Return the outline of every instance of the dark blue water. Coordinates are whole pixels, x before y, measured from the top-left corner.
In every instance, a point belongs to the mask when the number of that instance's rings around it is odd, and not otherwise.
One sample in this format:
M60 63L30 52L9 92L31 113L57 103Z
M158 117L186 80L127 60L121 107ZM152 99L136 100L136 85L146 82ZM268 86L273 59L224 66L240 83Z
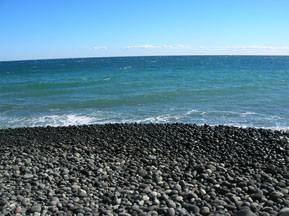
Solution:
M289 128L289 57L209 56L186 56L181 57L142 57L98 58L0 62L0 128L12 127L83 124L118 122L137 122L152 123L178 122L216 125L221 124L241 126L246 127Z

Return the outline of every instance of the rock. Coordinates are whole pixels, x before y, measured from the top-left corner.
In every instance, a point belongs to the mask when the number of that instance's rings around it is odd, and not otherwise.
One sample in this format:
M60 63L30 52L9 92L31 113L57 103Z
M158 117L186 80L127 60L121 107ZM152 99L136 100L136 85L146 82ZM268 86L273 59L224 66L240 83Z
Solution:
M236 216L256 216L248 207L244 207L236 213Z
M30 199L26 198L24 198L21 203L22 203L23 206L27 207L30 203L31 202Z
M22 195L18 195L17 198L18 201L22 202L24 198Z
M210 209L207 207L202 207L200 212L201 212L202 215L206 215L210 214Z
M260 200L258 201L262 200L263 196L264 197L262 193L255 193L251 195L251 198L254 200Z
M270 214L266 212L259 212L259 216L270 216Z
M141 206L145 205L144 204L144 200L140 200L139 202L138 200L138 204Z
M176 208L176 206L175 202L171 200L167 200L167 203L168 207L175 208Z
M69 169L67 168L63 168L62 171L64 175L70 174L69 173Z
M82 188L78 185L74 184L71 186L71 187L74 192L76 192Z
M28 179L33 178L33 175L31 174L26 174L22 177L25 179Z
M181 188L185 188L187 186L187 182L183 180L181 180L179 184L180 184Z
M150 197L149 199L149 196L145 195L144 194L142 198L144 202L145 201L149 201Z
M175 187L176 190L181 191L182 189L181 185L180 184L176 184Z
M260 207L259 204L254 202L255 203L250 204L252 205L250 206L252 211L255 212L259 211Z
M195 214L199 214L200 210L200 208L196 205L185 203L182 205L187 211L194 213Z
M183 201L183 197L182 196L179 196L175 197L175 200L179 202L182 202Z
M40 204L36 204L32 205L32 207L30 209L30 210L32 213L37 212L41 212L41 210L42 208Z
M275 201L279 201L277 200L280 199L284 197L284 194L282 192L278 191L275 191L270 194L270 198Z
M278 216L289 216L289 208L284 208L280 210L278 214Z
M16 215L19 214L17 215L21 214L22 209L21 208L20 206L17 206L15 210L15 213Z
M154 206L155 205L159 205L160 203L160 201L155 197L153 201Z
M7 200L3 198L0 198L0 206L5 206L7 204Z
M207 194L205 193L207 192L203 189L200 189L200 193L203 195Z
M149 195L152 197L157 197L158 193L155 191L151 191Z
M152 216L163 215L202 215L206 216L215 215L247 215L252 216L287 215L289 204L288 194L289 180L289 155L284 150L286 145L280 141L280 136L289 137L289 132L284 132L250 128L237 128L226 126L201 126L175 123L177 124L115 124L82 126L8 129L0 130L0 150L1 154L0 165L0 215L74 215L78 216L107 215L148 215Z
M158 158L154 155L149 155L148 158L150 160L156 160Z
M85 190L81 189L79 191L79 196L84 197L88 196L87 195L87 192Z
M52 197L51 201L51 205L57 205L59 202L59 198L57 197Z
M167 211L167 215L170 216L174 216L175 215L175 211L174 208L168 208Z
M138 173L140 176L145 177L147 175L147 171L143 169L140 169Z

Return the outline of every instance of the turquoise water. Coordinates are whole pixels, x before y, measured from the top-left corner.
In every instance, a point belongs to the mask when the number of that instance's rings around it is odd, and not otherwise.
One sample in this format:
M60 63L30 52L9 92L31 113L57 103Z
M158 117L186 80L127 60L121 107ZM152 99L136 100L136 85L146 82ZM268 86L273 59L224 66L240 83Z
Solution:
M211 125L222 124L246 127L259 127L283 129L289 127L289 57L241 56L184 56L180 57L132 57L110 58L94 58L26 61L0 62L0 128L12 127L83 124L119 122L134 122L155 123L178 122L202 124L206 123Z

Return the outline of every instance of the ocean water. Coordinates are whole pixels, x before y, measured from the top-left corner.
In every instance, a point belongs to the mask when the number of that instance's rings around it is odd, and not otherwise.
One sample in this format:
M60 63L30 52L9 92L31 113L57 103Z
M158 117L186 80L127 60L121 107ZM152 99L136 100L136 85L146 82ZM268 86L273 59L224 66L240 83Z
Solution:
M245 127L258 127L278 129L284 129L289 128L289 57L255 56L190 56L168 57L133 57L44 60L0 62L0 128L28 127L39 126L52 126L133 122L152 123L171 123L176 122L217 125L221 124Z

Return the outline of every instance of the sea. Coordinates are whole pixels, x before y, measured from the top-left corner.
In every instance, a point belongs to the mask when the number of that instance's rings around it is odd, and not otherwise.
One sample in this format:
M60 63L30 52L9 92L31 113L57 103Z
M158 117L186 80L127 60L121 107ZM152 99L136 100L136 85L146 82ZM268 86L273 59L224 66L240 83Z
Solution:
M289 56L155 56L153 57L132 57L88 58L44 60L10 61L0 61L0 128L34 127L39 126L58 126L115 123L182 123L218 125L228 125L240 127L252 127L285 130L289 129Z

